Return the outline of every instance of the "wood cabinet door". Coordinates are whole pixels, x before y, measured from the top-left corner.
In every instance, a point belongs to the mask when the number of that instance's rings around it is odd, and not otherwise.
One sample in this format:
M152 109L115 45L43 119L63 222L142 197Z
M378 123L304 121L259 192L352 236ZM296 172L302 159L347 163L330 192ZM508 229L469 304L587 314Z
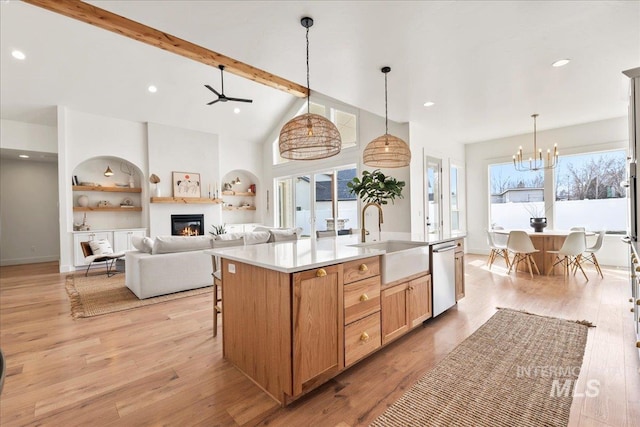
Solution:
M464 252L456 252L454 257L455 263L455 283L456 301L457 301L465 297L465 289L464 266Z
M335 265L293 274L293 392L295 396L334 375L344 368L344 331L343 274L342 265Z
M383 344L388 342L406 333L409 329L407 299L408 283L404 283L393 287L382 290L381 295L382 336L382 340Z
M409 327L412 328L421 324L425 320L432 316L431 291L431 275L426 275L410 281L409 283L407 296L409 301Z

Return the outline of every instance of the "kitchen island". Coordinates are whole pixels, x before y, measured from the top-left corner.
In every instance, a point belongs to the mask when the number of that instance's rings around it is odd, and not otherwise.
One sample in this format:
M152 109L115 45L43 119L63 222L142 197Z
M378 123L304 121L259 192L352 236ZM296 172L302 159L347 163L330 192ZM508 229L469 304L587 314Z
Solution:
M358 243L356 236L339 236L334 238L312 239L208 250L209 255L221 257L223 311L222 315L223 356L283 406L327 381L392 340L397 338L431 317L431 275L427 270L406 278L403 283L393 282L393 292L385 305L381 297L386 290L381 282L380 257L385 252L378 249L349 246ZM385 321L393 330L385 333ZM396 324L407 324L402 330L397 330Z

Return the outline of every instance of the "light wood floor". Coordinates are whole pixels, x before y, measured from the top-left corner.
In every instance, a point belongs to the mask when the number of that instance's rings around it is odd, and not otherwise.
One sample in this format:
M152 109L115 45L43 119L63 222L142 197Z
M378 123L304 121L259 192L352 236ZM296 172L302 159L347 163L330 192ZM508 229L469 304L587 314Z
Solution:
M221 358L221 335L212 338L212 295L197 296L105 316L74 320L69 316L69 304L64 287L64 275L57 274L55 263L0 268L0 344L7 358L8 374L0 400L0 422L2 426L44 425L59 426L226 426L249 425L292 426L344 426L367 425L410 386L490 317L499 306L570 319L588 319L598 326L590 331L582 372L576 391L583 392L587 380L597 380L600 384L598 397L574 397L570 426L640 426L640 366L632 328L627 271L620 269L604 268L604 281L589 269L589 283L577 276L565 281L558 277L530 279L528 273L508 274L500 264L494 265L492 273L486 269L484 257L466 255L467 296L457 306L357 365L289 407L280 408L257 387Z

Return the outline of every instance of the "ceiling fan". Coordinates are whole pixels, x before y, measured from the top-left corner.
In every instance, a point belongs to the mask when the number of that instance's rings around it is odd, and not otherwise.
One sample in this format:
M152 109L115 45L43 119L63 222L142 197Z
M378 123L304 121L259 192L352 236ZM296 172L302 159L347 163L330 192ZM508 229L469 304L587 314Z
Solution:
M220 93L210 86L205 84L205 87L210 90L218 96L218 98L206 104L211 105L220 102L225 102L230 101L250 103L254 102L250 99L227 97L224 93L224 80L223 71L225 67L223 64L218 66L221 72L221 84L222 88Z

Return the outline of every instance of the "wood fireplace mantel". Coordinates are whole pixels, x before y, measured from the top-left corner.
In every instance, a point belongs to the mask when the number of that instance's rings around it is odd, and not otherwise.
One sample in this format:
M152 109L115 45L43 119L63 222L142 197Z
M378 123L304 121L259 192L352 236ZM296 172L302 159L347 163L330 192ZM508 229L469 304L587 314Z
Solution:
M182 204L218 204L223 203L221 199L200 198L168 197L150 197L150 203L159 203Z

